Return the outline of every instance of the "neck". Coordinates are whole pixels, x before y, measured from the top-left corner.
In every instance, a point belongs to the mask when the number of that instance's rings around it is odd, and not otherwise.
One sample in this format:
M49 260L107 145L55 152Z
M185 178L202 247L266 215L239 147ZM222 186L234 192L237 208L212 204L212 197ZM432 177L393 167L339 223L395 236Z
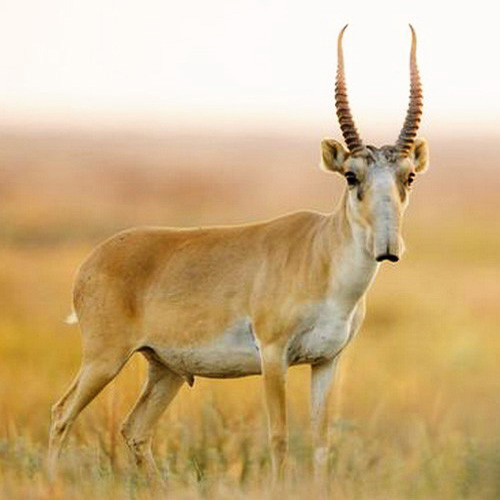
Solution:
M339 204L334 212L329 216L325 229L325 235L327 243L327 250L330 256L331 266L330 278L331 282L330 290L333 295L341 294L347 300L356 302L362 297L369 287L379 267L373 256L367 250L367 237L366 230L352 219L349 214L347 189L345 190Z

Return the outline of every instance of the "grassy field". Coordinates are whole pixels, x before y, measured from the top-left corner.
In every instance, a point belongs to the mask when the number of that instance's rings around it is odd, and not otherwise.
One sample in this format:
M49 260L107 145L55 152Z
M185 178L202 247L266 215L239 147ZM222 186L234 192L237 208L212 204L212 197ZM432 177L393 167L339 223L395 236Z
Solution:
M119 229L139 223L171 225L234 222L272 216L299 208L333 209L341 183L317 171L317 142L280 140L284 148L274 148L267 138L242 139L237 147L224 138L202 142L199 150L183 157L189 138L97 137L23 136L11 135L0 151L0 160L5 167L0 188L0 491L1 499L157 499L131 468L119 431L120 423L139 392L146 370L138 354L111 385L83 412L72 432L63 459L63 473L55 484L49 484L44 470L50 409L79 367L79 329L62 324L69 310L71 284L76 268L95 243ZM437 141L429 175L416 182L413 205L407 217L405 235L408 251L399 265L384 265L368 297L368 314L361 333L344 354L332 409L330 473L333 499L444 499L500 499L500 418L499 321L500 231L498 223L500 173L494 171L496 157L494 150L475 170L447 141ZM161 468L171 472L170 498L269 499L270 467L264 411L259 377L224 381L197 380L193 388L184 387L159 424L155 440L155 453ZM282 495L287 498L312 498L308 413L309 370L304 367L291 369L288 383L291 445L288 480Z

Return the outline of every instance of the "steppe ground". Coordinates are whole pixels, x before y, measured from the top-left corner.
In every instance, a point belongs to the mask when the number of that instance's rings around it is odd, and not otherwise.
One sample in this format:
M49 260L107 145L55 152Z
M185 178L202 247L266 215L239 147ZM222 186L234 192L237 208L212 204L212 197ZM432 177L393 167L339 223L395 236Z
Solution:
M154 496L135 473L119 434L120 422L136 398L145 375L145 365L139 354L85 411L75 425L63 458L63 475L51 485L44 472L50 409L79 367L79 329L62 324L69 310L72 278L80 262L96 243L120 229L135 225L191 225L233 223L272 217L295 209L333 210L343 182L317 170L318 139L303 137L199 135L81 132L20 133L4 130L0 146L0 499L146 499ZM404 232L408 251L400 264L383 266L368 299L368 315L360 335L344 354L332 409L330 465L332 499L406 500L500 499L500 372L499 368L500 180L498 137L475 140L431 138L431 171L416 181ZM197 380L193 388L184 387L158 426L154 449L162 470L171 469L170 498L260 499L269 496L269 455L259 377L226 381ZM286 498L313 498L308 419L308 368L292 368L288 382L291 445L288 480L283 493Z

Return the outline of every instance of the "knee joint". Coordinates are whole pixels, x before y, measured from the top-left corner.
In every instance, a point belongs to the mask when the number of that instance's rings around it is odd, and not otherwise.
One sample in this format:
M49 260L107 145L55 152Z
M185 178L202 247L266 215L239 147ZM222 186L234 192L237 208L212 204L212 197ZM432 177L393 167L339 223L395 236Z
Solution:
M125 423L121 426L120 430L120 433L125 441L128 443L132 440L132 435L130 427L128 424L129 423Z
M68 422L62 422L55 420L52 425L51 434L54 436L61 436L66 430L68 426Z
M123 438L129 447L135 451L133 452L140 452L141 448L142 448L149 443L149 437L143 437L135 435L134 434L129 424L125 422L122 426L120 431Z

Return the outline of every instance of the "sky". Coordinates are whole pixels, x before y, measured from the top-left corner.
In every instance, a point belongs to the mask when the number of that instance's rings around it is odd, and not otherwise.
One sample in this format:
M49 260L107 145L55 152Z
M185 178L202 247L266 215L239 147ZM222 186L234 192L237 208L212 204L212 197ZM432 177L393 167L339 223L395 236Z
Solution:
M418 36L418 58L424 86L425 106L423 128L431 131L498 130L500 67L496 60L499 46L498 9L493 1L459 2L422 0L415 2L396 1L256 0L175 0L79 0L3 0L0 24L0 124L152 124L179 127L264 128L326 127L334 120L333 91L336 62L336 37L343 24L350 23L344 38L346 74L352 108L359 127L367 130L389 129L398 133L407 107L409 83L408 66L410 43L409 21L414 25Z

